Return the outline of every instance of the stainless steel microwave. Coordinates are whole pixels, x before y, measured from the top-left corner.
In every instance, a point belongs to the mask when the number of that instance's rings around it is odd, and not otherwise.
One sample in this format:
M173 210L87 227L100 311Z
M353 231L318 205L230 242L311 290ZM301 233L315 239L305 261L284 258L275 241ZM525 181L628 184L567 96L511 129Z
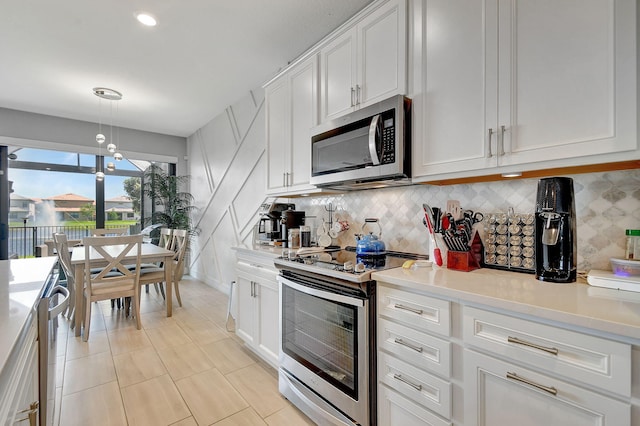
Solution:
M410 141L411 129L411 101L403 96L395 96L320 125L312 129L312 166L310 183L319 187L326 187L340 189L362 189L406 184L410 184L411 170Z

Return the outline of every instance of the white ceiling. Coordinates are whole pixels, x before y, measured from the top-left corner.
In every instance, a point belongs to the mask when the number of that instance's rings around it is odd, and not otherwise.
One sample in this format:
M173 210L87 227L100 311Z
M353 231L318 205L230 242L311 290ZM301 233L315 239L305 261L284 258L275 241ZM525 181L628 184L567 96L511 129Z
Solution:
M114 125L178 136L189 136L252 89L259 87L279 70L365 6L370 0L59 0L5 0L0 8L0 107L39 113L94 122L98 122L98 98L91 93L94 86L108 87L122 92L124 96L117 104L118 109ZM151 28L142 26L134 19L134 11L148 11L157 18L158 26ZM103 121L109 104L102 102Z

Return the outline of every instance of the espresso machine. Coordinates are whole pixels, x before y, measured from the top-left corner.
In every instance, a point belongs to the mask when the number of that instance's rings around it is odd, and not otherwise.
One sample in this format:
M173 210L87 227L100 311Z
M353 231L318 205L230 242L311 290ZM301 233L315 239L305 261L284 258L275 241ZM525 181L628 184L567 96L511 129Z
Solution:
M577 256L576 221L573 179L564 177L542 178L538 183L535 215L536 255L536 278L542 281L561 283L575 282L577 269L576 262Z
M275 241L282 239L281 226L282 212L295 209L295 204L285 203L265 203L261 205L259 213L259 220L256 234L253 240L258 244L269 245L273 245Z

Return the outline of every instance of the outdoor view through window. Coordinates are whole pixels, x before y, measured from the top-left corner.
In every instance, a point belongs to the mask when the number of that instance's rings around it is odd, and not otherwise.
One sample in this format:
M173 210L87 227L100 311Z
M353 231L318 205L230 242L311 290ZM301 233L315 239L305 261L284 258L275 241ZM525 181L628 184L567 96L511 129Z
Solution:
M103 159L94 155L26 148L11 148L8 178L10 183L9 230L9 257L31 257L43 254L41 250L48 250L51 246L47 246L55 232L65 232L70 240L80 240L91 233L96 227L115 228L127 227L132 232L139 232L152 214L144 211L145 202L140 198L144 171L150 166L151 162L126 159L117 162L108 157ZM104 161L105 179L101 182L95 182L96 159ZM104 212L104 224L96 223L96 211ZM114 162L117 168L113 171L107 171L106 162ZM103 186L104 196L100 195ZM163 169L169 168L165 163Z

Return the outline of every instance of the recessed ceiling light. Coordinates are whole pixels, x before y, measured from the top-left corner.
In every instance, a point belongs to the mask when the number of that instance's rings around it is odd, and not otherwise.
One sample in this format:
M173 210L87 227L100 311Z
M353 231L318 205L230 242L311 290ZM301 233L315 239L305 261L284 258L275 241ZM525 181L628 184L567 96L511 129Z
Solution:
M137 20L141 23L146 26L155 26L157 23L155 18L149 14L142 12L135 14Z

